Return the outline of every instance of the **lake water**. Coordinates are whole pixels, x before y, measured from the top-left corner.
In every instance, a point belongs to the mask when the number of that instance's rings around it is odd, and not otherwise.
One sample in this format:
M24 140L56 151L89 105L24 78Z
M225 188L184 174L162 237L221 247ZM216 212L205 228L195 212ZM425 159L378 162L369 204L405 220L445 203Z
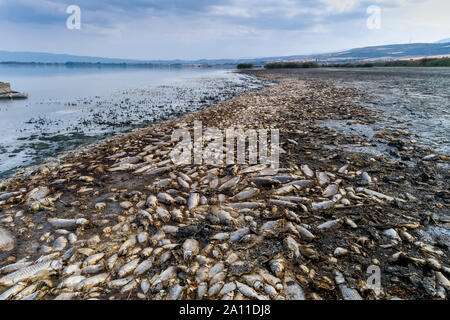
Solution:
M20 168L39 163L45 158L53 156L60 152L72 149L81 144L90 143L119 131L126 131L178 116L184 113L201 109L246 91L263 87L264 83L246 75L235 73L232 69L214 68L172 67L136 68L95 66L88 67L11 65L0 65L0 81L10 82L12 90L29 93L28 100L0 101L0 179L9 176Z

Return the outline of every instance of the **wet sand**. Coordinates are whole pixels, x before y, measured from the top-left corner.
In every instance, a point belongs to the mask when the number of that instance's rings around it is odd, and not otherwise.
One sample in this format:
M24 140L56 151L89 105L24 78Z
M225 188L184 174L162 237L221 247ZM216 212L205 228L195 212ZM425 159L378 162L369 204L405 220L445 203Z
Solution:
M0 185L0 227L12 234L17 242L12 250L0 252L0 268L19 261L57 260L62 264L33 279L25 278L26 285L39 284L36 299L71 298L130 299L446 299L448 293L449 261L449 187L448 156L431 152L415 144L405 130L383 130L368 137L339 133L317 121L347 121L350 126L369 126L380 121L384 115L354 102L365 95L360 90L336 86L332 81L300 80L290 72L253 71L249 73L278 84L169 121L104 140L94 145L71 152L59 161L48 162L38 169L26 170ZM280 129L280 171L273 174L262 168L239 165L223 167L189 165L180 167L171 166L168 154L173 147L170 137L175 128L192 128L194 120L203 121L203 127L215 127L223 130L231 127ZM73 288L56 288L65 278L63 268L83 262L98 253L103 254L92 269L78 271L84 280ZM378 265L381 272L381 292L375 292L368 284L367 267ZM132 265L146 261L148 250L152 266L137 276ZM56 227L50 223L52 218L64 219L71 227ZM0 277L0 293L14 285ZM379 154L353 151L376 146ZM105 277L91 286L87 280L99 274ZM127 278L119 287L110 281ZM242 200L242 192L252 191L252 195ZM116 263L110 264L109 258L118 254ZM298 187L288 187L294 181L302 181ZM258 177L272 182L259 185ZM133 245L125 246L131 238ZM384 150L375 144L386 145Z

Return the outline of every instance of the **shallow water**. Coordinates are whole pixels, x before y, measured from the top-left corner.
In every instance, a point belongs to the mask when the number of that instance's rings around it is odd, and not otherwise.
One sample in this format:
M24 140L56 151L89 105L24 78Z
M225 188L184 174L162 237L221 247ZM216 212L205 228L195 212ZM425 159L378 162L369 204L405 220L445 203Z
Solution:
M31 66L0 65L0 81L10 82L13 90L29 93L29 100L0 101L0 178L4 178L23 167L40 163L44 159L55 155L60 152L72 149L79 145L95 141L119 131L126 131L178 116L184 113L201 109L246 91L262 87L264 83L251 77L233 72L231 69L171 67L148 68L100 67Z
M384 115L383 119L375 124L372 128L395 128L410 131L421 146L446 154L450 154L450 68L322 68L320 69L296 69L291 72L298 78L304 79L331 80L336 84L348 87L357 88L366 93L367 97L357 102L363 105L368 106L380 112ZM339 130L339 124L336 124L337 130Z

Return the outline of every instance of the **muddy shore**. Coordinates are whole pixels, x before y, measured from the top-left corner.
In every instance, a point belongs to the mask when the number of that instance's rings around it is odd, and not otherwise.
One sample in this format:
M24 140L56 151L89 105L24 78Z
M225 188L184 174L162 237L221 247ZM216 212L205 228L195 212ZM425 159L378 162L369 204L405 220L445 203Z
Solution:
M385 129L370 136L346 135L316 122L330 120L345 120L352 126L376 124L384 115L354 102L365 95L363 91L334 85L332 81L300 79L293 72L252 71L248 73L277 84L166 122L110 138L72 152L59 161L46 162L41 168L26 170L0 185L0 297L8 299L377 299L446 299L449 291L449 223L449 157L416 145L408 133L400 129ZM188 165L175 167L170 161L169 154L175 144L169 140L175 128L193 128L193 120L202 121L203 127L257 129L280 129L280 169L277 173L260 166L237 165L229 166ZM380 292L369 284L367 271L370 266L379 266L381 279ZM379 144L387 146L378 155L348 151Z

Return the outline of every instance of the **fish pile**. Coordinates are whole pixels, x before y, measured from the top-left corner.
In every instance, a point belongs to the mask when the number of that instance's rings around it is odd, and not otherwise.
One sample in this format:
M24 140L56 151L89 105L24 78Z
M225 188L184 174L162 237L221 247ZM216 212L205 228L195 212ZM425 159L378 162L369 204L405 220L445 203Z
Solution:
M269 123L283 129L284 117L289 118L288 111L281 116L274 111L286 111L286 99L294 100L308 91L304 82L287 80L279 85L248 94L210 109L172 121L105 140L93 146L82 148L57 161L50 161L39 167L30 169L0 184L0 299L30 300L41 299L163 299L266 300L341 299L352 300L406 298L402 291L408 278L412 278L429 298L446 299L449 288L448 252L419 240L413 234L421 225L412 217L404 216L401 223L376 229L362 225L353 219L351 213L370 216L372 211L411 202L397 194L386 194L378 188L378 179L347 164L326 168L300 163L283 163L278 170L265 164L195 165L175 165L169 157L176 143L171 140L171 129L185 126L195 119L212 119L207 123L223 129L235 124L255 129ZM400 274L379 290L374 290L367 281L366 267L377 264L385 270L397 264L410 265L425 270L420 278L412 268L407 275ZM242 106L241 113L237 113L237 105Z

